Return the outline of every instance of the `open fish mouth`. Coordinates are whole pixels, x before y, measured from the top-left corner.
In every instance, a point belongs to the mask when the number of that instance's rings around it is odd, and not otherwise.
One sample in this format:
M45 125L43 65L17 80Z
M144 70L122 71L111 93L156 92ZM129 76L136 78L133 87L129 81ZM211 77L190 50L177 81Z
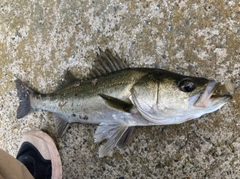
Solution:
M209 106L209 101L212 104L211 102L213 102L217 100L224 102L225 100L226 102L233 97L231 95L230 93L228 87L227 89L227 84L223 84L223 86L221 83L214 81L216 80L211 80L206 87L205 91L200 95L198 99L195 103L194 106L199 107L205 107Z

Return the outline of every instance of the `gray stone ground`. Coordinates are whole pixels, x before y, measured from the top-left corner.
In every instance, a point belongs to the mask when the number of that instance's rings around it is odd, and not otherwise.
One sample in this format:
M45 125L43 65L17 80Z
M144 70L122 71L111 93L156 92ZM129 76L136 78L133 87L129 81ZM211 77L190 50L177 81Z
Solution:
M240 80L240 3L232 0L207 1L199 0L194 1L190 0L138 0L128 1L116 0L92 1L72 0L1 0L0 5L0 66L2 70L0 74L0 146L15 157L19 141L23 132L32 129L41 129L47 131L54 137L54 126L51 114L41 111L36 112L20 120L15 119L18 102L14 81L17 76L34 88L42 92L53 92L57 87L57 82L61 79L64 72L69 69L79 78L86 76L92 64L99 46L103 49L107 47L118 52L121 57L125 58L135 67L152 67L158 62L162 68L183 74L212 78L222 81L230 79ZM63 138L55 139L60 151L63 164L63 178L70 178L229 178L240 178L240 114L239 110L240 102L240 89L235 93L233 101L214 113L204 116L199 119L179 125L147 127L137 128L127 147L122 151L115 150L111 156L99 159L98 154L99 144L93 143L93 135L97 126L73 124Z

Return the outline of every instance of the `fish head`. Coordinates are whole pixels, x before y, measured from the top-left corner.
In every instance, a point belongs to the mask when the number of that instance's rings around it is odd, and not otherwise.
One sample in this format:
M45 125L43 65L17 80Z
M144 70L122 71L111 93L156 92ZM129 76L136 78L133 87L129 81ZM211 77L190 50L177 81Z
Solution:
M200 117L204 114L209 113L215 111L220 108L229 101L232 97L230 93L227 89L225 84L222 85L214 80L210 80L205 78L186 76L165 71L160 70L156 73L150 74L147 75L137 82L133 88L132 93L130 99L142 115L142 116L155 124L175 124L184 122L188 120Z

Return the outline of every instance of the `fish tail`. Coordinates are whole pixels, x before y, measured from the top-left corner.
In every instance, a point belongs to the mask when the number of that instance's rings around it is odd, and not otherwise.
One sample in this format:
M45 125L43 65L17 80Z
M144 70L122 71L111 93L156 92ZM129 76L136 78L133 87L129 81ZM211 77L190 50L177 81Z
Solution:
M34 111L34 110L31 105L30 100L31 95L32 95L36 92L30 88L26 85L19 79L18 78L15 82L16 84L17 92L19 99L19 106L17 112L17 119L23 118L25 116Z

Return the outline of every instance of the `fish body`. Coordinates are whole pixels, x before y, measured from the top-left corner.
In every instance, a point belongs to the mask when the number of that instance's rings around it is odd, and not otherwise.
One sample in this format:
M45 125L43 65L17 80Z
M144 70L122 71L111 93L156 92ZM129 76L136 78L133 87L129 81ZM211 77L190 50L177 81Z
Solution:
M99 124L103 122L110 122L113 120L111 116L114 115L118 116L124 113L127 113L123 115L129 115L129 111L133 106L129 98L131 94L131 89L136 80L141 76L142 76L146 73L138 70L127 69L129 70L118 71L109 75L105 77L101 77L97 79L92 79L84 81L76 81L64 88L51 94L47 94L43 95L41 94L31 97L31 105L35 110L40 109L49 111L60 116L66 121L70 123L77 122L95 124ZM137 76L132 78L128 78L128 76Z
M115 56L108 49L104 52L100 50L92 70L87 79L83 80L77 80L69 73L67 74L69 83L52 93L46 94L39 93L26 86L21 80L17 79L16 84L20 100L20 104L17 113L17 118L21 118L36 110L45 110L53 113L58 136L62 136L65 132L69 124L75 122L93 124L99 125L94 136L96 142L100 142L107 138L107 142L101 146L99 153L100 158L106 155L116 146L122 148L126 144L130 137L135 126L165 125L181 123L193 119L197 118L207 113L213 112L220 108L229 101L232 97L228 91L219 83L214 80L210 80L203 78L186 76L155 68L129 68L117 55Z

